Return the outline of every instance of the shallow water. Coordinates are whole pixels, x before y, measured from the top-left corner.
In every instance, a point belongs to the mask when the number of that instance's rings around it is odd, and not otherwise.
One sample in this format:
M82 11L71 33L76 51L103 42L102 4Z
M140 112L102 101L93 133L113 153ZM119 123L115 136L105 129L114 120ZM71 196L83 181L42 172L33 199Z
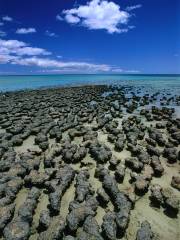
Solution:
M100 84L105 84L126 85L138 87L140 86L145 88L144 91L148 88L159 90L165 89L165 90L170 92L175 91L172 93L180 92L180 75L132 75L110 74L68 74L64 75L29 75L9 76L0 76L0 91L11 91L23 89L33 89L45 87L62 86L75 86L79 85Z

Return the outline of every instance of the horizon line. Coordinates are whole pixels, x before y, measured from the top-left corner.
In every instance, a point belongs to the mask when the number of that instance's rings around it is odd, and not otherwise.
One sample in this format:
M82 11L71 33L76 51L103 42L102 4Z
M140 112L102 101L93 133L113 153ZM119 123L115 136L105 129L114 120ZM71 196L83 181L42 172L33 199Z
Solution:
M67 75L131 75L133 76L138 75L136 76L143 75L141 76L146 75L180 75L180 73L65 73L51 74L53 73L49 74L11 74L7 73L9 74L0 74L0 76L50 76Z

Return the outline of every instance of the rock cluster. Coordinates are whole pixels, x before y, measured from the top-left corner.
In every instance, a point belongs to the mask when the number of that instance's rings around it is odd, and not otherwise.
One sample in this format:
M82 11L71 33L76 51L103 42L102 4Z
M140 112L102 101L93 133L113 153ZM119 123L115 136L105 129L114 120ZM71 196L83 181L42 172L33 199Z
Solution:
M131 86L91 86L34 90L0 93L0 239L13 240L37 239L42 240L57 239L68 240L101 240L105 239L112 240L125 238L131 227L131 211L136 208L136 201L148 195L149 207L157 208L171 218L179 218L179 203L180 177L177 169L180 159L179 145L180 141L180 119L176 117L174 108L170 108L171 104L179 105L180 100L178 96L164 96L159 100L161 107L153 106L158 100L162 93L147 94L137 91ZM138 219L142 223L136 234L136 240L150 240L155 238L154 229L149 222ZM174 172L168 180L167 175L172 166ZM158 180L166 181L164 185Z

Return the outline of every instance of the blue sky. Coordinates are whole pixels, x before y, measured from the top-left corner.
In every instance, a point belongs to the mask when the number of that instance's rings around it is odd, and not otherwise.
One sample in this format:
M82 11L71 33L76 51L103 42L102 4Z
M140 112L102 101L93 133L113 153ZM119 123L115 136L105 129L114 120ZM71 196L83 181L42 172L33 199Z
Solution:
M29 1L21 0L0 0L0 74L27 74L94 73L180 73L180 18L178 15L180 8L179 0L88 0L33 0Z

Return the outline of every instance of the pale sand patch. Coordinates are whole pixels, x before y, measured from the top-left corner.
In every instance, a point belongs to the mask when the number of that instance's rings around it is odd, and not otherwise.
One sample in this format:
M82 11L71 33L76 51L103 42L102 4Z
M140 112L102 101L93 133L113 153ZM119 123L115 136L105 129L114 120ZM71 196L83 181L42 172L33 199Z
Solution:
M0 135L2 133L6 133L6 129L4 129L0 128Z
M47 210L47 207L49 203L49 200L48 195L43 192L42 192L38 200L38 202L37 206L35 210L35 214L33 216L33 220L32 224L31 231L33 235L30 235L32 236L28 239L34 240L32 239L37 239L36 236L36 228L38 227L39 223L40 214L43 210Z
M92 123L84 123L83 126L86 127L92 128L93 127L97 127L97 124L96 117L94 117Z
M179 219L173 219L167 216L163 213L163 209L158 209L150 207L149 194L148 192L146 195L141 198L136 202L134 210L131 210L130 220L128 228L126 234L128 240L132 240L135 239L136 233L142 221L147 220L151 225L153 232L158 235L158 239L168 240L173 239L173 240L177 240L179 239L179 235L178 230L180 226L179 223Z
M99 226L101 227L101 226L103 222L103 218L105 214L106 214L105 209L100 206L98 206L95 218Z
M83 137L75 137L73 141L71 142L77 145L80 145L83 141Z
M16 217L18 213L18 211L20 207L25 201L28 195L29 189L25 188L22 188L18 193L14 202L15 202L15 210L14 217Z
M94 176L95 172L95 168L89 170L90 176L89 181L95 191L97 191L98 188L102 187L102 183L96 178Z
M53 139L48 138L49 146L51 146L55 144L56 142L56 141L53 137Z
M35 233L31 235L30 234L29 240L37 240L39 235L37 234L39 233Z
M29 136L28 138L24 140L22 145L20 146L14 147L14 148L17 153L21 153L26 152L29 150L40 151L40 148L36 145L34 143L35 136Z
M41 155L40 160L39 168L38 172L40 173L44 173L45 172L44 163L44 159Z
M65 220L69 212L69 206L70 202L74 200L75 194L75 188L74 183L75 185L75 178L74 180L64 194L61 200L60 214Z

